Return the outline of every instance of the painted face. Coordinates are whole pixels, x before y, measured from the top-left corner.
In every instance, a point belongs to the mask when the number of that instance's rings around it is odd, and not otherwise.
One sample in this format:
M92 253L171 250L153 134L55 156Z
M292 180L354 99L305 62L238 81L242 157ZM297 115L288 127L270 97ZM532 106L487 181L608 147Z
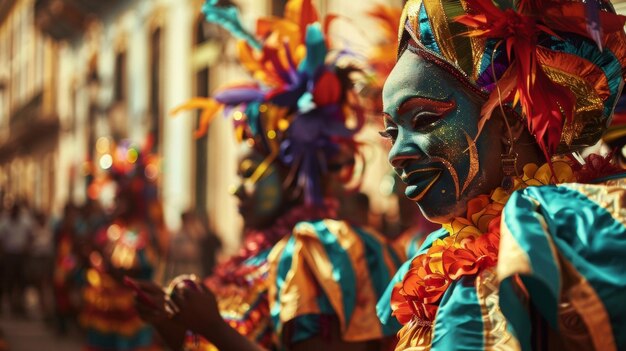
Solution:
M443 223L448 222L451 217L465 214L467 201L478 194L487 193L500 184L502 177L500 158L502 150L499 125L495 117L488 121L480 135L476 140L482 102L474 93L446 71L407 49L398 61L385 84L383 94L385 131L380 134L391 139L392 145L389 155L390 162L407 187L405 191L406 196L416 202L428 220Z
M239 154L239 166L237 172L240 182L234 194L239 200L239 211L243 218L245 227L259 229L271 225L282 209L283 199L282 178L280 173L273 163L264 171L258 180L253 181L255 173L264 160L264 156L247 146L242 145Z

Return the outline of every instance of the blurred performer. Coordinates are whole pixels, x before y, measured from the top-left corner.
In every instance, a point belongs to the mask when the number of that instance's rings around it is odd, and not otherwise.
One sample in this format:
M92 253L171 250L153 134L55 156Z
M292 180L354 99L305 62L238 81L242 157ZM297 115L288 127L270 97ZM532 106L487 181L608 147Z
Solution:
M90 266L86 273L87 285L84 290L83 296L84 300L80 316L80 320L87 332L85 351L103 351L124 350L133 351L154 349L154 345L152 329L141 321L134 307L132 290L123 285L122 280L125 275L139 279L151 279L156 258L152 246L154 233L150 231L148 209L151 201L155 201L153 194L154 184L146 176L145 158L141 158L131 167L115 167L114 175L117 186L117 193L113 215L109 224L99 228L92 240L92 250L88 258Z
M340 67L329 51L329 39L317 21L318 15L310 1L292 0L286 4L285 18L260 19L257 34L263 41L242 29L233 6L218 6L211 0L204 5L207 20L220 23L243 40L239 42L240 60L258 81L222 90L211 99L192 101L187 107L205 105L206 122L221 109L233 118L240 145L238 176L241 184L233 191L239 200L239 210L244 219L245 239L240 253L215 269L215 273L205 281L206 289L198 292L187 279L173 285L173 319L168 319L163 309L153 307L163 305L163 292L153 285L143 284L143 291L153 303L145 303L146 296L138 294L138 301L145 317L153 322L174 349L181 349L185 329L191 333L184 348L190 350L276 350L280 348L291 350L379 350L388 332L381 327L375 315L375 302L397 265L393 254L380 234L336 220L337 200L331 190L337 188L336 183L348 183L354 176L357 147L354 137L363 124L364 117L352 90L349 67Z
M77 308L75 302L72 298L72 291L77 288L77 278L81 269L76 252L75 238L77 215L78 211L73 204L67 203L64 208L64 212L60 221L56 226L54 232L55 250L53 280L52 280L54 295L56 330L59 334L64 335L68 332L68 323L75 317Z

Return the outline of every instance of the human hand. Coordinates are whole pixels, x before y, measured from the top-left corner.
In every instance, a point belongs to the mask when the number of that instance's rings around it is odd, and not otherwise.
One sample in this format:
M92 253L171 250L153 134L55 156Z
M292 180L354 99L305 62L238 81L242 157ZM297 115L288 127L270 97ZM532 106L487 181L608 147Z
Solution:
M178 308L178 312L174 318L182 324L189 330L203 336L210 341L215 338L217 333L224 328L225 323L220 314L215 296L212 292L207 289L193 289L188 287L180 286L174 289L171 298Z
M130 278L126 277L123 282L135 291L135 307L141 319L155 327L165 343L173 350L180 350L184 342L186 329L180 322L172 318L176 308L160 286L150 281L136 281Z
M165 307L167 298L162 288L153 282L147 281L137 281L126 276L124 279L124 284L132 289L135 295L135 307L141 319L150 324L155 325L168 323L169 319L168 314Z

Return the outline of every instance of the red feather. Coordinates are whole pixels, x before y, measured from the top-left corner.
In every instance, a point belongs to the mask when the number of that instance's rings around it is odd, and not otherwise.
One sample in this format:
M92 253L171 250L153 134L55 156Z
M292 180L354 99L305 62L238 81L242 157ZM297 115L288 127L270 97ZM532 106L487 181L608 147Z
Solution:
M313 93L313 100L317 106L323 106L335 103L337 103L341 97L341 83L337 77L332 72L327 71L317 80Z

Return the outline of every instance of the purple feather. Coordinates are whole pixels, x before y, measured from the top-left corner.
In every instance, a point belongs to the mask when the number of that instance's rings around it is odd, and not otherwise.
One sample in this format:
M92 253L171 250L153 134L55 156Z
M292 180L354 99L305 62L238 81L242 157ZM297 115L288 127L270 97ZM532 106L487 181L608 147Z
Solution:
M305 74L297 74L297 78L294 84L289 85L283 88L276 89L269 93L266 97L270 102L279 106L286 107L296 107L299 99L307 90L307 80Z
M260 102L264 100L265 94L264 92L257 88L247 87L243 87L239 88L230 88L219 92L214 95L214 98L219 102L226 105L237 105L245 103L256 102Z

